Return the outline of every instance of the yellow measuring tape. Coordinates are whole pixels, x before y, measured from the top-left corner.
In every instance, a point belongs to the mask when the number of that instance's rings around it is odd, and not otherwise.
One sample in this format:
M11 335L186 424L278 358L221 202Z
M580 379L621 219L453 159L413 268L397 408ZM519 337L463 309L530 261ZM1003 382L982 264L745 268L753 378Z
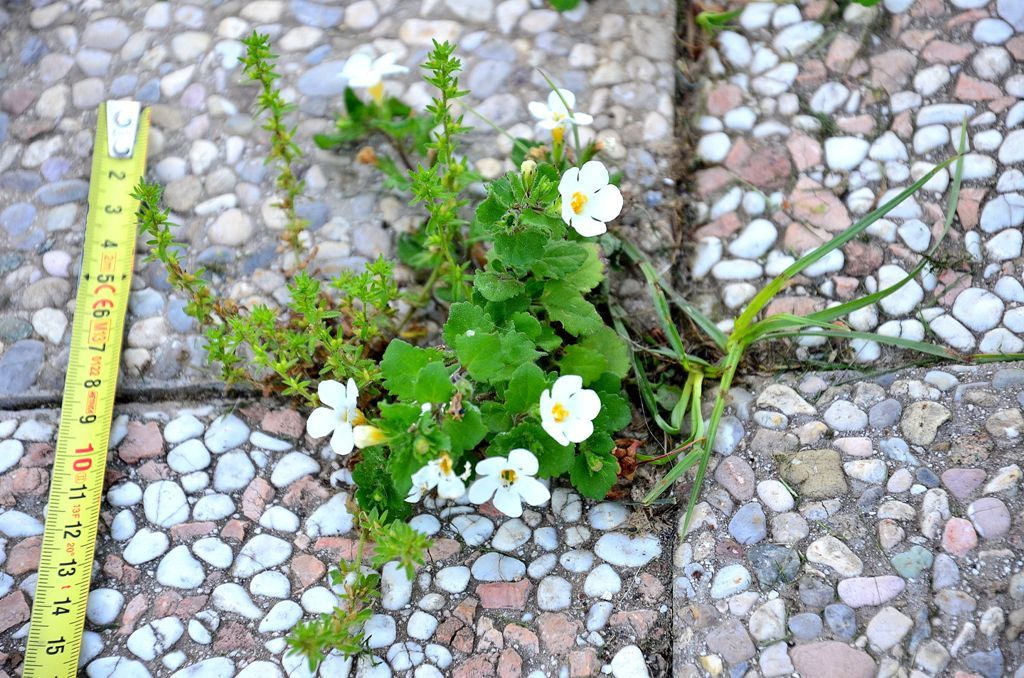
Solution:
M93 156L84 249L71 337L70 350L55 457L52 467L48 507L23 674L24 678L70 678L77 675L105 473L109 436L135 252L138 202L129 195L144 173L150 114L136 102L112 101L100 105Z

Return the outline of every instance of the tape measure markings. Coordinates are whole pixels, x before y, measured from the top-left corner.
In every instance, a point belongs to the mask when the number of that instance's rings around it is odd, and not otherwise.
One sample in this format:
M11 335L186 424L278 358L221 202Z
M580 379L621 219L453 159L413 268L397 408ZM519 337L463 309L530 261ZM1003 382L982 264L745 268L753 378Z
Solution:
M84 249L70 343L70 351L43 538L22 678L71 678L77 674L93 562L121 350L135 251L137 202L129 194L144 174L150 115L135 102L107 102L100 105L92 163Z

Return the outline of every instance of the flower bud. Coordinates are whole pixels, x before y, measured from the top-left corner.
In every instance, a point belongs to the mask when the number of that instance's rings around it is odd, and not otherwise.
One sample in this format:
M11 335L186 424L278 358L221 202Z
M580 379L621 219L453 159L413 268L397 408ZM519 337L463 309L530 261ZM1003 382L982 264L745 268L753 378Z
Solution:
M537 164L534 160L526 159L521 164L520 169L523 176L524 180L528 181L535 175L537 168Z
M387 437L385 433L377 427L370 425L356 425L353 430L353 435L356 447L361 449L381 444L387 442Z

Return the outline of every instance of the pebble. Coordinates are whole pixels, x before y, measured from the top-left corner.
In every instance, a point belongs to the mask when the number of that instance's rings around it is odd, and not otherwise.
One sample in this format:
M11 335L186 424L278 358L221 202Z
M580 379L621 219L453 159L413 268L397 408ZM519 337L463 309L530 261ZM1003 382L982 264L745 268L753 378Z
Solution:
M249 439L250 431L248 427L243 421L233 414L228 414L216 417L206 430L204 440L207 448L216 455L238 447L245 443Z
M594 548L596 555L611 564L620 567L642 567L661 554L661 545L656 537L644 535L633 537L617 532L612 532L604 535L598 540Z
M715 599L720 599L728 597L746 590L751 585L751 574L743 565L733 564L721 568L715 575L711 584L710 595Z
M205 573L201 564L191 554L187 546L180 545L173 548L161 561L157 568L156 575L157 581L164 586L185 589L195 589L205 580Z
M158 481L148 486L143 494L143 504L146 517L149 522L160 527L168 528L188 520L190 513L189 505L184 492L179 485L171 481Z

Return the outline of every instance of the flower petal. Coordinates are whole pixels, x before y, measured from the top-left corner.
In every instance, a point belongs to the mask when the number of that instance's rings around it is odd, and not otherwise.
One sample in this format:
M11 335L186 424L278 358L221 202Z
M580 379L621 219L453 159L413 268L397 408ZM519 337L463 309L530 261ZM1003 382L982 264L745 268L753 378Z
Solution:
M469 487L468 494L469 501L475 504L481 504L485 503L492 497L499 486L501 481L497 476L485 476L478 479Z
M571 198L567 196L562 197L561 212L562 221L567 225L571 226L573 221L576 217L576 216L571 204Z
M432 488L437 486L440 478L440 474L437 468L434 464L429 463L422 467L412 475L411 480L414 486L422 486Z
M607 232L607 227L605 223L585 215L574 215L570 223L571 227L584 237L593 237L601 235Z
M437 485L438 496L444 499L455 500L461 498L466 492L466 488L464 482L456 476L442 476Z
M581 184L587 188L589 193L595 191L608 185L609 181L609 174L604 164L600 161L592 160L584 164L580 169L579 179Z
M372 70L373 60L366 53L356 52L347 59L342 71L342 76L349 80L351 85L351 80L365 75Z
M492 502L495 508L510 517L516 518L521 516L523 512L519 494L511 488L505 487L499 487L495 493Z
M308 419L306 428L309 435L314 438L321 438L331 433L339 425L339 418L335 410L328 407L320 407L313 410Z
M528 103L528 111L536 120L546 120L551 117L549 108L542 102L536 101L532 101Z
M610 184L591 195L587 205L588 209L587 214L595 219L604 222L610 221L618 217L621 212L623 205L623 197L618 187Z
M318 395L322 404L335 409L340 409L346 405L346 391L344 385L335 380L326 380L320 382L318 386Z
M410 489L405 501L411 503L415 503L419 502L422 498L424 494L423 489L415 484L410 488Z
M345 404L350 408L356 408L358 401L359 393L357 385L353 378L349 378L346 385Z
M331 440L331 446L335 453L341 455L345 455L349 454L353 451L355 444L352 425L347 422L341 422L335 430Z
M496 456L485 459L476 464L476 472L478 475L497 476L509 464L505 457Z
M580 172L578 168L571 167L564 172L560 180L559 187L559 191L563 199L563 203L567 202L567 195L571 201L571 194L579 188L580 182L579 176Z
M556 402L564 404L574 394L582 389L583 383L582 377L572 374L567 374L559 377L555 382L551 390L553 399Z
M548 105L550 109L567 115L575 107L576 99L574 93L566 89L560 88L556 91L551 91L548 96Z
M563 446L568 446L570 442L569 438L566 436L563 425L557 422L555 422L553 418L542 418L542 428L557 442Z
M584 419L573 419L568 422L565 428L566 434L569 440L575 443L580 443L586 440L593 434L594 428L592 421Z
M590 126L593 122L593 116L585 113L578 112L574 112L573 117L573 121L579 126Z
M569 398L566 406L572 416L582 419L588 420L592 420L599 414L601 407L600 397L593 390L587 389L583 389Z
M516 469L522 474L530 475L531 476L536 474L538 469L538 461L535 455L527 449L521 448L515 448L509 452L508 462L510 466Z
M532 477L526 476L518 479L513 488L521 498L531 505L537 506L547 502L550 498L550 491L539 481Z

